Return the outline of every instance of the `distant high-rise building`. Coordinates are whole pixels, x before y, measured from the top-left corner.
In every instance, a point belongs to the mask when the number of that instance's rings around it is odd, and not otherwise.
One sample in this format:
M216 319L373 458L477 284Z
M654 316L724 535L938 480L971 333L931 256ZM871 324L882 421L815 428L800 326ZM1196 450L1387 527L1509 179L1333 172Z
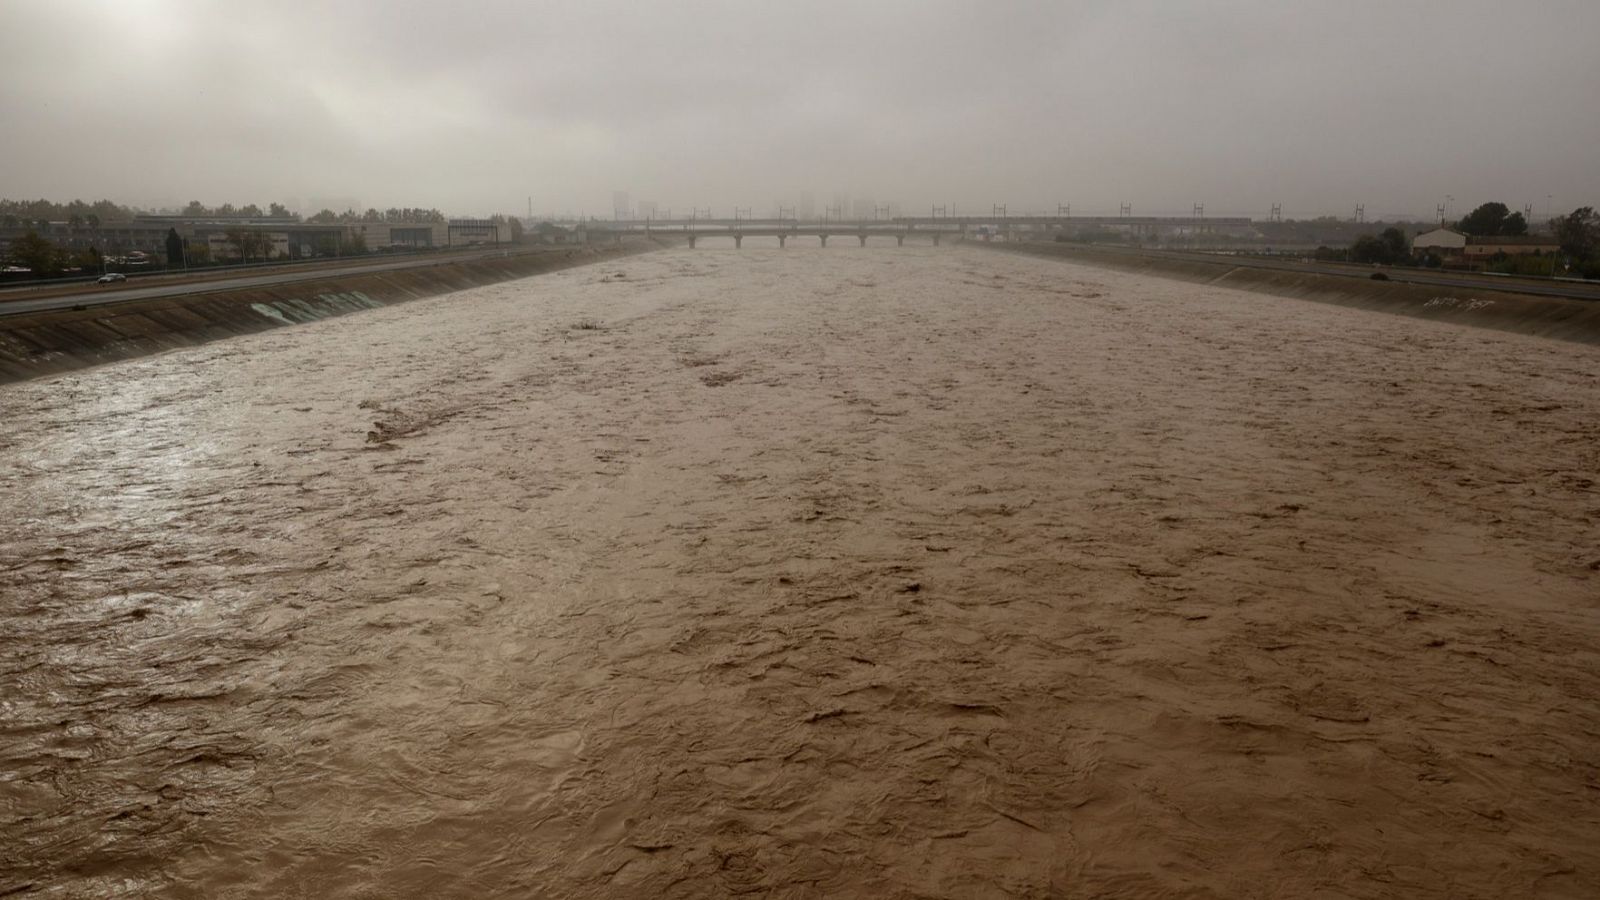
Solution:
M625 191L615 191L613 195L613 210L614 218L619 220L631 218L631 210L629 193Z

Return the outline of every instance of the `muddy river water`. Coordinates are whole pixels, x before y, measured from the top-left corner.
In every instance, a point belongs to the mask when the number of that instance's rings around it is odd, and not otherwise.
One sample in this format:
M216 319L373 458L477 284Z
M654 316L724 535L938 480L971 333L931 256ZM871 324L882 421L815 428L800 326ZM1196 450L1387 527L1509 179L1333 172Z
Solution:
M1077 267L970 247L755 247L674 249L0 389L0 897L177 897L1600 897L1600 353L1594 348Z

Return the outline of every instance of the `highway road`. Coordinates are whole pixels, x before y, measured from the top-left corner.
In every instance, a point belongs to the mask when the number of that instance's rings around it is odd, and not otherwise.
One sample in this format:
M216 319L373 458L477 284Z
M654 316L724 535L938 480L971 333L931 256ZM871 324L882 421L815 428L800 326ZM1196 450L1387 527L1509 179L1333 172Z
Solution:
M395 260L372 260L341 265L335 264L312 267L296 267L290 271L262 271L221 278L198 276L192 280L173 281L163 277L161 285L137 286L131 282L120 287L86 284L71 292L44 297L10 297L0 293L0 317L60 309L104 305L146 299L225 291L433 266L526 252L553 252L561 248L553 248L531 251L512 251L505 248Z

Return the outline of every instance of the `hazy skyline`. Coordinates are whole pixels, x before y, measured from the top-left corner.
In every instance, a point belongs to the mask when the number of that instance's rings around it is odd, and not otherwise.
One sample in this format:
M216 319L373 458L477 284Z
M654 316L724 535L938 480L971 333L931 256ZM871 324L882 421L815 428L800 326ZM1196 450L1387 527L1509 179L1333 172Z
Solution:
M1370 2L749 3L479 3L465 7L393 2L234 5L152 0L148 2L5 3L0 63L0 197L101 199L150 206L356 198L365 206L435 206L455 213L524 212L529 195L536 209L609 215L613 190L669 208L753 206L757 212L812 191L819 209L841 192L920 211L933 202L987 212L991 203L1114 214L1124 200L1136 211L1264 215L1274 202L1290 217L1348 213L1361 202L1369 217L1428 215L1450 195L1458 212L1486 200L1535 205L1535 217L1600 201L1600 52L1600 3Z

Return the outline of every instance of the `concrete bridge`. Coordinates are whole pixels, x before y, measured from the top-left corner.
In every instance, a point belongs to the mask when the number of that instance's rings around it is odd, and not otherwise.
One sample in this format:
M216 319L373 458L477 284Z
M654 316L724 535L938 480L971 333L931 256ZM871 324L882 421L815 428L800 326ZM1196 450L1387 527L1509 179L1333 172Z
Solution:
M784 228L796 226L830 226L842 230L862 228L895 228L958 230L982 226L1015 227L1143 227L1147 228L1210 227L1250 227L1253 221L1247 217L1169 217L1028 215L1020 216L991 216L898 217L885 219L829 220L785 218L736 218L593 220L587 223L590 228L616 230L684 231L699 228Z
M742 247L743 236L777 237L782 247L791 236L817 236L824 247L831 236L855 236L863 247L869 235L893 236L902 247L908 235L929 235L937 246L943 235L992 234L1005 239L1020 231L1047 232L1088 227L1119 229L1143 236L1181 230L1197 233L1250 229L1253 221L1244 217L1016 216L940 216L863 220L736 219L626 220L588 222L589 229L618 236L676 234L686 237L691 248L703 237L733 237L736 247Z
M822 247L826 247L830 238L856 238L861 246L865 247L869 236L893 237L899 246L903 246L906 239L914 234L930 237L935 246L947 232L938 230L913 231L904 227L853 228L840 225L801 225L792 223L784 227L755 227L686 229L675 233L687 238L690 247L695 248L700 240L716 237L731 237L736 248L742 248L742 240L747 237L777 237L781 249L787 246L787 239L804 236L818 238ZM662 234L664 230L656 228L650 234ZM669 235L675 232L666 230Z

